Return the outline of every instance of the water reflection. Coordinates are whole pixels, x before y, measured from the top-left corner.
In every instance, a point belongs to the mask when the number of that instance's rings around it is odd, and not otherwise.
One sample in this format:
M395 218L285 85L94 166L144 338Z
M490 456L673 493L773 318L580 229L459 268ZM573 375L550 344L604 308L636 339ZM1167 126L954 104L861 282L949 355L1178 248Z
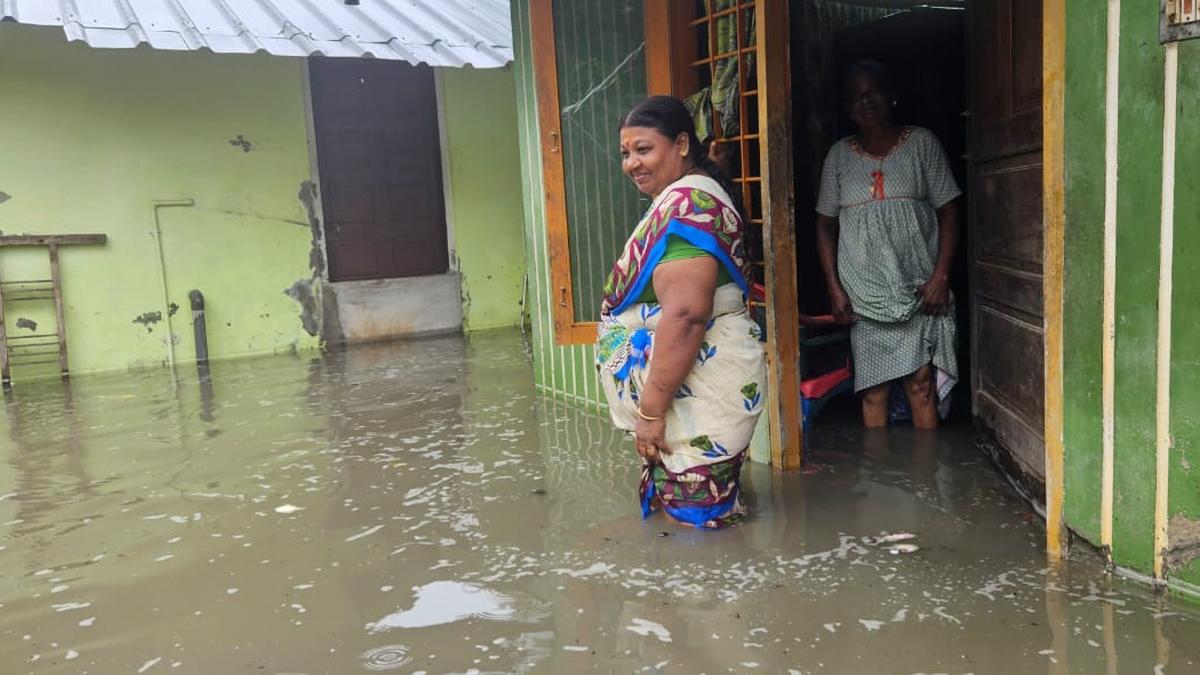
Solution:
M709 534L640 518L635 506L636 457L606 418L539 396L517 334L364 347L313 359L290 356L212 364L207 373L139 373L20 385L5 403L0 491L0 660L5 672L373 672L634 672L1041 672L1193 672L1199 661L1195 610L1104 574L1101 564L1079 559L1047 569L1038 520L978 454L967 431L866 433L829 415L808 442L813 451L806 475L784 475L751 465L745 484L753 517L737 528ZM914 543L919 551L892 554L895 543ZM902 542L879 539L898 532L916 535Z

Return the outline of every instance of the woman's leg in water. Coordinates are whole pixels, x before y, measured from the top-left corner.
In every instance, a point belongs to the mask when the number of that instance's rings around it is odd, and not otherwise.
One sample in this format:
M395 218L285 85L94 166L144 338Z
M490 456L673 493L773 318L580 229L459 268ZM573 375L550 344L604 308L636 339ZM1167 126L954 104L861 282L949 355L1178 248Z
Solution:
M903 380L903 384L912 413L913 426L918 429L933 430L937 429L939 422L937 400L935 385L934 369L931 364L927 364Z
M864 390L861 395L864 426L868 428L879 428L887 426L888 421L890 381Z

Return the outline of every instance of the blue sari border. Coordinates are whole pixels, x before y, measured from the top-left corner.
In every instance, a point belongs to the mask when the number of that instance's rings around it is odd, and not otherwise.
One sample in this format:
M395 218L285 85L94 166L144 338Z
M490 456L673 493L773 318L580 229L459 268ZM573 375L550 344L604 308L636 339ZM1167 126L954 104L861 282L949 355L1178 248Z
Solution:
M675 235L715 257L726 269L744 294L749 294L749 285L741 270L728 254L719 246L715 235L700 230L684 223L675 218L670 218L663 234L646 257L633 287L627 292L623 301L611 310L611 315L619 314L635 304L644 292L647 284L651 282L653 272L665 254L670 236Z

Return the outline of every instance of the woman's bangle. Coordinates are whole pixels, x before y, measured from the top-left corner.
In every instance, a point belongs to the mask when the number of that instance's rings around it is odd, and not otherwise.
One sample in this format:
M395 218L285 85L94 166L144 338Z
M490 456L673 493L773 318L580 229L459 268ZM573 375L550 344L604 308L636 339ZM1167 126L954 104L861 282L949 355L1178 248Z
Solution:
M657 421L662 420L665 416L650 416L644 413L639 406L639 407L635 409L636 413L642 420L647 421Z

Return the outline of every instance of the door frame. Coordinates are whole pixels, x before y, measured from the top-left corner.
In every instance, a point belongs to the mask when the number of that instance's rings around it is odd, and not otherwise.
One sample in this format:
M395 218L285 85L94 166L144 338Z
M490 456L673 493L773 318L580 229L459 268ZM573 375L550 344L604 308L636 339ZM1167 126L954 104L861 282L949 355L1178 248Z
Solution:
M529 0L530 23L533 40L531 56L534 74L542 176L542 188L545 216L551 291L554 342L559 346L589 344L595 340L597 323L576 320L570 252L569 227L566 199L565 163L562 142L561 110L559 101L556 33L553 14L553 0Z
M1065 543L1063 520L1064 489L1064 344L1065 182L1065 147L1064 142L1066 55L1066 0L1043 0L1043 231L1044 381L1044 410L1046 549L1049 558L1056 561L1064 555Z

